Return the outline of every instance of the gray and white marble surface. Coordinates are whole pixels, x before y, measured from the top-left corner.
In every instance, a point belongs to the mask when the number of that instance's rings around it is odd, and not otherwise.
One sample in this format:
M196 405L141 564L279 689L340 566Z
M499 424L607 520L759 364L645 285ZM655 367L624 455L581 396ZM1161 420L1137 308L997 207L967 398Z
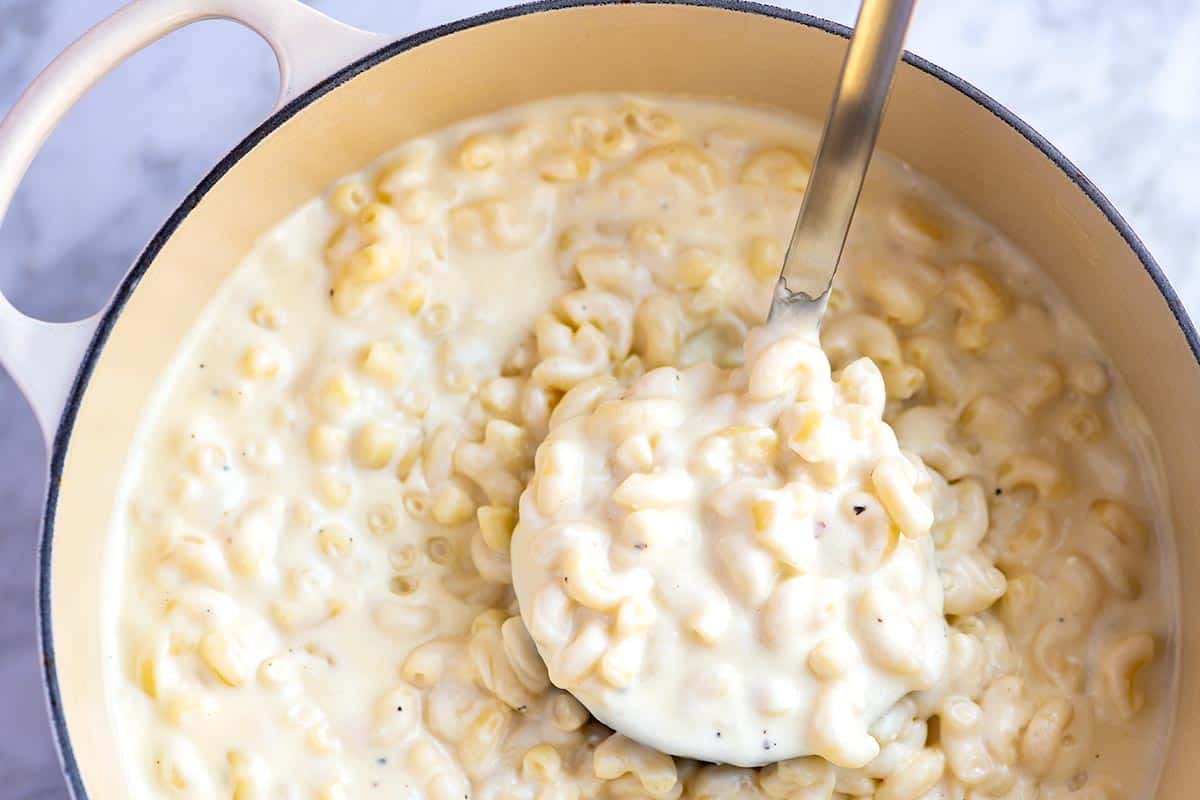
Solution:
M909 42L910 49L960 75L1001 101L1043 133L1097 183L1147 243L1194 314L1200 312L1200 33L1200 0L921 0ZM270 51L250 33L231 24L211 21L177 33L131 59L89 94L51 138L23 185L0 231L0 288L24 311L51 320L75 319L99 307L142 246L193 184L267 112L277 80ZM6 375L0 375L0 798L23 800L66 797L44 713L34 627L34 549L45 467L41 444L31 415ZM25 84L77 35L119 6L122 0L0 0L0 114L7 110ZM315 0L314 5L349 23L383 32L404 34L501 5L497 0ZM850 23L858 6L854 0L796 0L780 4Z

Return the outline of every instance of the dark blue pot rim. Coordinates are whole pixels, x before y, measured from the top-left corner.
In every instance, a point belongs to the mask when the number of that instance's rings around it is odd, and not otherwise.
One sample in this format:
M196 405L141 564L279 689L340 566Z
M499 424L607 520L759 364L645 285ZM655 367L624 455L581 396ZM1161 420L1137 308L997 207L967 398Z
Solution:
M66 452L82 398L101 351L121 311L167 241L210 189L255 146L290 118L327 93L382 62L418 46L453 33L497 21L565 8L633 4L683 5L723 9L785 20L848 39L851 30L844 26L815 16L743 0L543 0L477 15L405 37L341 69L283 107L254 130L207 174L156 234L120 284L91 341L76 376L50 452L48 487L37 557L37 618L46 696L54 737L68 787L75 800L87 800L88 796L73 751L65 717L55 663L55 649L51 627L51 553L57 500ZM1164 273L1125 220L1089 179L1048 141L1008 109L966 81L907 51L903 61L972 99L1026 139L1058 167L1090 199L1130 247L1160 291L1198 363L1200 359L1200 337Z

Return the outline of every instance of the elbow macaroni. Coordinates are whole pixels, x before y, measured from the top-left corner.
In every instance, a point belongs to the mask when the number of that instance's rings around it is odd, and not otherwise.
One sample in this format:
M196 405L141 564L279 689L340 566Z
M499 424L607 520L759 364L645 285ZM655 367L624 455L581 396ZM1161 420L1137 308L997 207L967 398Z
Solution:
M659 748L745 766L816 753L844 766L861 767L879 752L867 731L874 719L909 691L926 686L940 675L945 656L942 604L929 533L933 520L925 468L901 454L895 437L883 422L882 381L874 368L848 368L837 385L814 335L785 326L751 331L743 368L723 374L706 364L682 371L665 366L626 387L611 384L586 413L556 424L538 450L532 482L522 501L512 542L513 587L524 608L550 587L561 587L568 600L549 636L536 625L531 632L558 686L571 690L602 720ZM740 677L710 706L692 696L700 671L717 664L736 667ZM620 637L605 632L625 628L623 611L631 601L655 610L649 625ZM547 502L546 493L569 452L572 468L570 502ZM839 635L847 644L826 646L814 675L796 675L797 657ZM690 669L643 671L645 651ZM728 468L693 469L697 456L710 465L717 445L727 450ZM831 445L819 452L808 445L814 428L826 429ZM623 455L646 435L655 437L641 459ZM882 545L874 561L847 560L847 555ZM683 528L667 545L658 540L667 526ZM806 408L817 421L793 421L795 408ZM853 419L865 427L858 438L846 415L861 410ZM706 524L704 509L716 501L717 517ZM880 525L886 542L874 544L872 530ZM744 711L731 714L730 691ZM581 652L600 669L582 668ZM761 629L745 624L761 613Z
M823 326L822 347L757 332L807 180L816 137L773 113L680 99L595 96L546 101L466 123L410 143L300 211L254 250L205 313L152 402L124 479L105 620L109 688L132 797L359 797L368 793L445 800L612 800L650 797L927 800L1139 797L1148 792L1166 697L1169 617L1153 474L1138 461L1140 425L1116 371L1050 285L1003 239L925 181L877 156ZM648 698L635 713L707 734L721 759L741 740L749 768L696 764L611 733L555 683ZM536 531L538 569L557 577L519 605L511 581L529 566L521 541ZM663 686L678 677L690 694L637 695L649 665ZM822 754L785 758L802 738ZM660 648L662 630L678 630L675 650ZM711 544L703 571L688 561Z

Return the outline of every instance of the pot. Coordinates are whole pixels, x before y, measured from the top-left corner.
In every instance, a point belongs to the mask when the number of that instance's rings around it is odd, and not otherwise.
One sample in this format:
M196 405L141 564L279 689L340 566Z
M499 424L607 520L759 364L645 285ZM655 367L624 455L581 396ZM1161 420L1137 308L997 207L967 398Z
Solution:
M47 699L65 774L75 798L118 798L126 795L103 679L101 628L108 525L131 438L151 389L211 295L259 235L339 176L357 169L403 140L471 116L557 93L633 90L731 97L821 117L845 51L847 29L819 19L737 0L552 0L488 14L394 41L338 24L294 0L136 0L77 41L36 80L0 127L0 215L48 131L88 87L119 62L164 34L197 20L220 17L244 23L270 43L278 59L282 90L276 111L211 171L155 236L102 313L65 326L32 320L0 300L0 356L25 392L43 428L51 456L39 559L39 617ZM944 186L1042 263L1098 336L1151 422L1169 485L1179 563L1200 563L1200 538L1189 523L1200 516L1200 438L1191 419L1200 404L1200 338L1154 260L1107 200L1053 146L1002 106L962 80L909 54L897 74L881 146ZM1185 583L1179 596L1180 620L1166 649L1176 677L1178 727L1169 743L1158 798L1191 799L1200 769L1200 583Z

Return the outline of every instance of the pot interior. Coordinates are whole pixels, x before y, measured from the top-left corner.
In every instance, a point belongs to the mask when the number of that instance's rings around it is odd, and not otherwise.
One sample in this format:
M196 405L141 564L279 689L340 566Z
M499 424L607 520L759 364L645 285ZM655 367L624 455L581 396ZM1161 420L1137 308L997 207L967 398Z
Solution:
M100 617L111 610L101 599L117 483L148 394L213 292L258 236L339 176L360 168L404 140L462 119L555 94L628 90L702 95L773 106L817 118L823 114L844 52L845 39L816 21L772 17L761 11L671 4L620 3L501 14L486 24L449 29L399 43L370 59L344 83L313 92L266 125L218 168L152 244L125 287L107 323L108 340L91 364L91 378L73 410L69 442L58 444L47 525L52 537L49 585L54 658L48 665L57 682L56 722L77 766L79 780L91 798L123 797L125 789L105 692ZM1071 177L1072 170L1054 161L1038 138L926 65L901 65L880 145L939 183L1024 248L1068 295L1121 371L1155 430L1172 494L1170 510L1180 537L1176 548L1184 563L1200 561L1200 541L1185 523L1200 515L1200 498L1186 490L1200 482L1200 461L1191 457L1200 447L1188 417L1200 404L1200 369L1185 331L1191 330L1160 276L1147 271L1139 247ZM1160 797L1183 800L1199 774L1183 755L1200 751L1200 670L1193 665L1200 642L1200 588L1193 584L1182 593L1179 717Z

